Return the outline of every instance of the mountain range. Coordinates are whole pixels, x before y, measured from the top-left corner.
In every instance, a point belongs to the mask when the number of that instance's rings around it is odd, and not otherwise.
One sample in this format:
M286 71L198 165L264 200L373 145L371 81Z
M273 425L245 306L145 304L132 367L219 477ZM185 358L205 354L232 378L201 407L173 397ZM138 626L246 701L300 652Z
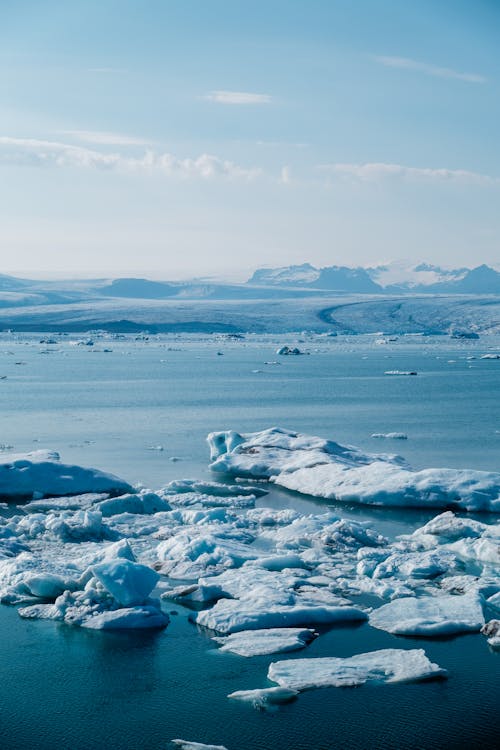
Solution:
M468 294L500 294L500 272L485 264L472 268L447 269L426 263L414 265L397 262L370 268L338 266L331 266L316 268L308 263L278 268L257 269L246 284L258 285L341 292L378 294L431 293Z
M474 268L447 269L426 263L410 264L399 261L369 268L332 265L318 268L308 263L277 268L259 268L245 283L235 284L196 279L185 281L158 281L141 278L130 278L48 281L24 279L0 274L0 308L68 304L116 299L143 300L231 300L235 301L316 297L327 296L333 293L379 295L436 294L500 295L500 272L494 268L483 264Z

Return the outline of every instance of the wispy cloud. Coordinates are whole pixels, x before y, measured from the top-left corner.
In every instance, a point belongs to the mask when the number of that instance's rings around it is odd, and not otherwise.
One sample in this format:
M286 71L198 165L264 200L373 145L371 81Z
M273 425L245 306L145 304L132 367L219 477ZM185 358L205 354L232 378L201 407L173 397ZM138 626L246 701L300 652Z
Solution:
M436 77L459 80L471 83L485 83L487 79L483 76L478 74L457 71L451 68L438 66L428 63L414 60L409 58L386 56L375 56L375 60L379 63L387 67L403 69L419 72Z
M196 157L180 158L168 152L158 153L148 150L138 158L114 152L104 152L61 142L0 136L0 163L30 166L68 167L105 170L133 173L160 174L171 177L208 179L219 178L251 180L263 173L260 168L246 168L232 162L210 154L202 154Z
M148 141L144 139L132 136L104 131L72 130L63 130L57 132L62 135L68 135L82 142L100 145L119 145L126 146L130 145L139 146L145 146L150 145Z
M223 104L240 105L270 104L273 98L268 94L245 92L241 92L221 90L214 90L207 93L203 98L210 101Z
M394 179L417 180L428 180L444 182L455 182L475 184L500 184L500 179L486 174L466 170L441 168L412 167L398 164L376 162L372 163L339 163L318 165L319 169L337 177L344 177L366 182L377 182L383 180Z

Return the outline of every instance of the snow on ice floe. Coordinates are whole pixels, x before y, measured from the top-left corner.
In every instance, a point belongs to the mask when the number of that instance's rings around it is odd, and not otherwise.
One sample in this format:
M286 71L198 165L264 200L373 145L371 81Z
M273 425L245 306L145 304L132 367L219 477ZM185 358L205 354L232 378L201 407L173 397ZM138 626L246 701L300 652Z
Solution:
M481 597L475 593L458 596L445 595L439 596L423 596L419 598L401 598L388 603L373 611L369 617L370 625L394 634L403 635L429 636L446 635L468 632L478 632L484 624L484 620Z
M315 636L315 632L311 629L284 628L258 630L237 632L225 637L215 637L214 640L219 643L221 652L229 652L246 657L265 655L292 651L304 648Z
M238 476L269 480L288 489L322 498L373 505L439 508L453 506L462 510L500 512L500 473L464 469L432 468L415 471L401 457L384 454L369 454L351 446L343 446L331 441L277 428L272 428L261 432L240 434L233 431L212 433L208 437L213 471Z
M87 492L119 494L133 490L129 484L115 476L95 469L61 463L58 452L40 450L23 454L2 454L0 458L0 497L13 498L39 498L51 496L79 495Z
M446 677L446 671L434 663L430 662L422 649L403 650L399 649L384 649L360 654L346 658L328 657L297 659L274 662L269 667L268 678L283 687L299 691L323 687L352 687L362 685L367 682L386 683L414 682L436 678Z

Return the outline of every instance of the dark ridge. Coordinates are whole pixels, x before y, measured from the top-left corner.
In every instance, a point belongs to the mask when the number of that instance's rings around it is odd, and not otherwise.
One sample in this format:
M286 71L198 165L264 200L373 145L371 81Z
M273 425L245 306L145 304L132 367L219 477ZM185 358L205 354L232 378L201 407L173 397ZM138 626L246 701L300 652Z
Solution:
M233 325L215 322L195 321L189 321L173 323L162 323L154 324L145 322L141 323L129 320L109 321L86 321L79 323L62 322L58 324L41 322L34 320L33 322L21 323L11 323L0 321L0 330L16 332L81 333L96 330L112 333L147 333L151 334L160 333L242 333L243 329Z

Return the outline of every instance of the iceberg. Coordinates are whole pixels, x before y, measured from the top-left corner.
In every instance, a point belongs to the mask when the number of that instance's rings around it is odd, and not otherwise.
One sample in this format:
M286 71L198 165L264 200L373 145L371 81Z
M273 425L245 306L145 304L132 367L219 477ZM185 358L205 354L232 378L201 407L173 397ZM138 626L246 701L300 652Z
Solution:
M208 436L212 470L229 475L269 480L288 489L326 499L380 506L447 508L452 507L469 511L500 512L500 473L465 469L431 468L415 471L400 457L394 455L366 453L352 446L346 446L327 440L277 428L273 428L259 432L239 434L232 431L212 433Z
M23 454L1 454L0 463L0 497L11 499L40 499L44 497L81 495L87 493L107 493L117 495L133 491L129 484L115 476L95 469L61 463L58 452L40 450Z
M376 628L395 634L432 637L437 636L469 632L478 632L484 624L481 598L476 592L459 596L450 595L434 596L424 596L420 598L409 597L397 599L384 605L370 613L369 624Z
M241 656L247 657L286 652L304 648L316 635L314 631L310 629L288 628L269 629L242 631L223 637L215 637L214 640L221 645L220 651L234 653Z
M283 687L298 691L323 687L352 687L362 685L367 682L384 683L399 683L414 682L445 677L447 672L436 664L429 661L423 649L404 650L400 649L383 649L346 658L328 657L297 659L275 662L270 665L267 678Z
M90 569L95 577L120 605L128 607L142 603L149 595L158 581L160 576L157 572L146 566L124 559L100 563Z

